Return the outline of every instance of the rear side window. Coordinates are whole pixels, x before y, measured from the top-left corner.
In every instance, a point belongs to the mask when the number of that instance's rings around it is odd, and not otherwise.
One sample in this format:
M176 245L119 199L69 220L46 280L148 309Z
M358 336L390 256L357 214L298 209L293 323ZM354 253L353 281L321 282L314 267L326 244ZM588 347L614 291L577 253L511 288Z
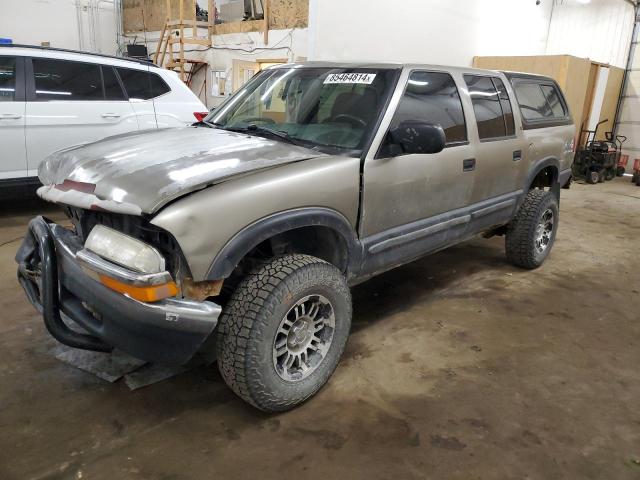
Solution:
M16 59L13 57L0 57L0 102L14 101L15 97L16 69Z
M102 66L102 71L104 84L105 98L107 100L125 100L126 98L123 90L113 68L108 66Z
M117 68L118 73L123 83L129 99L145 100L157 97L170 91L169 87L159 75L147 71L122 68Z
M448 73L415 71L410 75L405 92L397 108L391 127L392 129L405 120L419 120L440 125L445 132L447 145L468 141L462 105L458 91L453 79Z
M32 58L35 81L36 100L103 100L104 97L99 65L95 64L48 59Z
M539 85L551 110L552 115L555 117L562 117L566 116L566 112L555 87L551 85Z
M522 115L525 120L533 120L562 119L567 116L567 112L558 92L555 86L548 84L542 84L531 82L525 82L519 81L515 83L514 88Z
M480 140L497 138L515 135L515 129L512 110L507 92L503 83L499 78L471 75L464 75L464 80L468 87L473 106Z

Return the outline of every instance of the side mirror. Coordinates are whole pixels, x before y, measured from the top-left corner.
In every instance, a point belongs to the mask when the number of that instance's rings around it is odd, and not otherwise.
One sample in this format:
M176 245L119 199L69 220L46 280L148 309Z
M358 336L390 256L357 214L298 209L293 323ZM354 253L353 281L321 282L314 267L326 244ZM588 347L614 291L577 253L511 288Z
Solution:
M407 120L402 122L396 127L390 131L391 140L396 144L400 146L405 154L431 154L440 152L444 149L446 142L446 136L441 126L424 122Z

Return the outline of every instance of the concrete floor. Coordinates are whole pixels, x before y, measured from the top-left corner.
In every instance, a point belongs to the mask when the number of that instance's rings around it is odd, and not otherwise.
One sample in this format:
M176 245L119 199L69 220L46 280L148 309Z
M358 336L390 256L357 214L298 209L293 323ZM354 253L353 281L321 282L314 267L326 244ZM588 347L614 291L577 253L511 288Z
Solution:
M354 327L345 356L329 384L315 398L293 412L267 416L245 405L226 388L215 368L200 368L159 384L131 393L123 383L109 384L55 359L50 352L55 344L16 284L13 257L29 217L47 208L48 215L60 219L60 213L41 204L1 205L0 224L0 479L86 478L91 479L316 478L577 479L640 479L640 245L640 190L625 178L594 186L577 184L563 194L561 226L553 252L544 267L534 272L518 270L505 262L502 239L475 240L382 275L354 289Z

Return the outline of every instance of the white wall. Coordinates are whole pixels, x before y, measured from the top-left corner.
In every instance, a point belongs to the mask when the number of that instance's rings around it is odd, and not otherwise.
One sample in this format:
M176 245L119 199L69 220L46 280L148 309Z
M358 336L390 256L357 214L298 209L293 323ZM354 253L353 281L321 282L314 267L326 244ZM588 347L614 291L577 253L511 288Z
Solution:
M586 57L598 62L606 63L619 67L625 68L633 28L634 16L633 6L625 0L592 0L586 4L573 0L564 0L555 6L550 27L546 54L569 54L580 57Z
M309 58L315 60L369 61L394 62L414 62L469 66L476 55L529 55L544 54L553 0L542 0L540 5L536 5L534 0L398 0L391 2L387 0L310 0L309 49Z
M13 43L39 45L43 42L49 42L52 47L82 50L107 54L116 54L118 49L117 42L116 13L113 0L0 0L0 37L13 39Z
M227 92L231 94L232 86L232 68L234 59L248 61L275 59L287 59L292 62L307 58L308 29L292 29L288 30L270 30L268 44L264 44L263 32L255 32L219 35L213 36L213 47L208 48L203 46L191 45L185 45L185 58L204 61L208 62L210 69L206 70L208 92L206 96L201 91L204 73L198 74L190 88L210 107L218 105L224 98L215 98L210 96L211 69L225 71L227 78ZM147 32L146 39L148 49L151 59L157 47L160 32ZM126 36L130 42L136 37L138 43L145 43L140 35L131 34ZM198 36L206 36L206 30L200 28ZM174 45L174 51L177 52L178 45ZM186 34L191 35L190 28Z

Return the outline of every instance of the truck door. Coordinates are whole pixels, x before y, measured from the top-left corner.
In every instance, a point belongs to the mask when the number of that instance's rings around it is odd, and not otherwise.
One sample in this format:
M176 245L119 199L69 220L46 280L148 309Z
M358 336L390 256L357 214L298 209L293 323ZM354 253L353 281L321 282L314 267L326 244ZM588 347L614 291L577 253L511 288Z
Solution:
M503 81L496 76L478 75L463 75L472 104L477 127L470 132L475 144L475 176L471 203L475 204L504 196L523 188L526 172L528 151L525 147L522 132L517 132L514 119L512 102ZM505 219L513 212L505 207Z
M404 120L418 120L441 125L445 132L447 145L442 152L435 154L402 154L390 141L390 135L386 136L375 158L365 159L363 206L360 232L363 237L372 236L393 228L409 231L413 230L413 224L468 205L473 185L474 171L463 164L465 159L474 157L468 142L466 123L460 96L455 81L449 73L432 71L414 70L409 75L389 128L391 130ZM390 103L394 106L395 96Z

